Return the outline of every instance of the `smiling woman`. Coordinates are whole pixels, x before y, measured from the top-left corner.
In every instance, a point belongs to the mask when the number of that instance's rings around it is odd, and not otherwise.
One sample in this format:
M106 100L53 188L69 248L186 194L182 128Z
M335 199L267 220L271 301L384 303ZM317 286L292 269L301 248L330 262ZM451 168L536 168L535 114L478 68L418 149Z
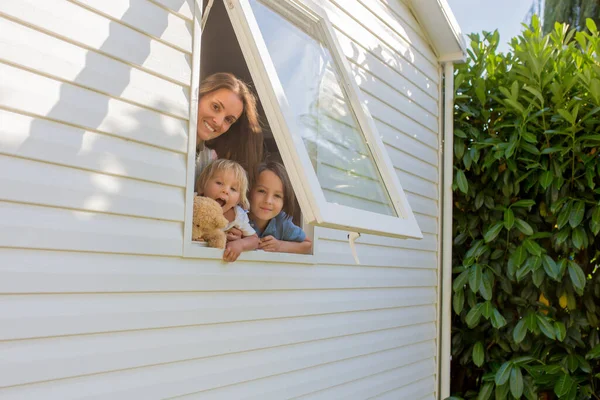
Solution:
M201 171L214 157L213 149L217 157L230 159L239 162L247 171L253 171L258 163L262 160L263 138L256 108L256 98L245 83L230 73L216 73L209 76L202 81L199 90L197 133L196 165L195 176L198 177Z

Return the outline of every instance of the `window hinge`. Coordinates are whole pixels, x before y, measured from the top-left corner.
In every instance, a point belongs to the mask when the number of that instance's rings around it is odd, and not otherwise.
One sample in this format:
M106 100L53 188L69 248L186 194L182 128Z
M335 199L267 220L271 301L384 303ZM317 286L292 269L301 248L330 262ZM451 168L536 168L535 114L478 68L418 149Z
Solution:
M234 7L234 4L233 4L232 0L226 0L227 6L231 9L235 8Z

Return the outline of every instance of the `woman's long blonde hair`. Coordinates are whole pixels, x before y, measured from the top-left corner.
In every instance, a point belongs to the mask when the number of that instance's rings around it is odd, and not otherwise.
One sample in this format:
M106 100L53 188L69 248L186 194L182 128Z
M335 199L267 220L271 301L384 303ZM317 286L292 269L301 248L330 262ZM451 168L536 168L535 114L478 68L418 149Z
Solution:
M205 95L220 89L229 89L239 97L243 104L244 109L240 118L231 126L229 130L218 137L204 143L207 147L216 151L219 158L226 158L236 161L252 174L263 157L263 136L257 109L257 101L247 84L231 73L220 72L208 76L201 82L198 97L199 101Z

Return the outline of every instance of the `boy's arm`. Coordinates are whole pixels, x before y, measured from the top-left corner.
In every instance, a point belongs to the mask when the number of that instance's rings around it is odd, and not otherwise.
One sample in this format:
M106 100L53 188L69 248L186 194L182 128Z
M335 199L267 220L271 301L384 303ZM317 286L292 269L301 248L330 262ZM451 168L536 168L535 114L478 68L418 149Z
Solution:
M312 246L312 242L308 237L302 242L297 242L281 241L281 252L300 254L311 254Z
M248 236L241 239L228 242L224 251L223 256L224 261L232 262L236 261L240 254L244 251L254 250L258 247L259 241L257 234L253 234L255 235Z

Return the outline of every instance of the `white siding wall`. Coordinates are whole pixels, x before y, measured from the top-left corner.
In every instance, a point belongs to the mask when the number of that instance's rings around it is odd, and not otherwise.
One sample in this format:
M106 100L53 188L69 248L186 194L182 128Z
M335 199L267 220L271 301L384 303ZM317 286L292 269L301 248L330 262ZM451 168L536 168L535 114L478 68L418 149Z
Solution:
M181 259L183 226L193 4L192 0L4 0L0 2L0 290L0 399L244 399L366 399L435 399L436 390L436 321L439 199L438 192L438 71L434 56L405 5L396 0L336 0L328 3L330 16L423 231L421 242L364 235L356 246L363 265L355 266L343 232L317 229L320 265L239 262L229 266L212 259Z

